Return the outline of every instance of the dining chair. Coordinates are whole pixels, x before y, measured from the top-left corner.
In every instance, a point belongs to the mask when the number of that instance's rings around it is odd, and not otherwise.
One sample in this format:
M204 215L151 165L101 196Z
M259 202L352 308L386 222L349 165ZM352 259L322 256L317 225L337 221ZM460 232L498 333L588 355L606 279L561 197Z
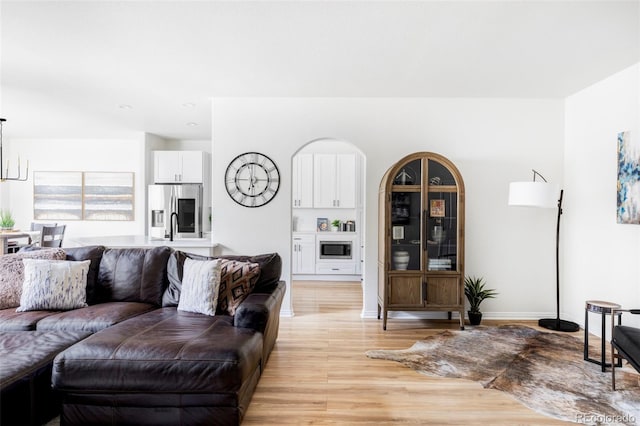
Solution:
M8 248L8 253L14 253L25 247L29 247L33 245L40 245L40 238L37 237L38 234L28 237L28 241L8 240L7 244ZM52 227L57 225L57 223L41 223L31 222L30 227L30 231L35 232L40 232L43 226L50 226ZM37 240L32 242L32 236L38 238Z
M58 248L62 246L63 239L66 225L61 225L59 226L43 226L41 230L40 241L40 247L54 247Z
M30 229L32 231L41 231L44 226L50 227L54 227L57 226L57 223L41 223L31 222Z

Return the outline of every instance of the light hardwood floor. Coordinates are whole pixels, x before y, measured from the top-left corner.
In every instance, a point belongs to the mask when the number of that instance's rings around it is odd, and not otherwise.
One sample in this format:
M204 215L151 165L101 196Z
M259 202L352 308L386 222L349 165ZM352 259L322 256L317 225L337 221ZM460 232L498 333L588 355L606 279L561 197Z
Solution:
M459 329L456 321L389 320L387 331L383 331L380 322L374 319L361 319L362 295L360 283L295 281L292 285L295 316L291 318L281 318L279 337L246 414L243 425L318 425L367 424L474 425L555 425L568 424L535 413L499 391L483 389L480 384L459 379L432 378L420 374L393 361L368 359L364 353L370 349L398 349L410 347L415 341L445 329ZM497 324L506 322L484 321L483 324ZM534 321L521 323L536 327Z

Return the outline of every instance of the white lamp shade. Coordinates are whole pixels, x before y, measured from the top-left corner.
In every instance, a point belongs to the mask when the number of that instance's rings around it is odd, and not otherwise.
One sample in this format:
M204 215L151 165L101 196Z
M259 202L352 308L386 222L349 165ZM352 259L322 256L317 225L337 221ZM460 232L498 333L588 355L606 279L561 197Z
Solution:
M508 204L511 206L521 206L547 208L557 208L560 190L558 185L544 182L512 182L509 186L509 197Z

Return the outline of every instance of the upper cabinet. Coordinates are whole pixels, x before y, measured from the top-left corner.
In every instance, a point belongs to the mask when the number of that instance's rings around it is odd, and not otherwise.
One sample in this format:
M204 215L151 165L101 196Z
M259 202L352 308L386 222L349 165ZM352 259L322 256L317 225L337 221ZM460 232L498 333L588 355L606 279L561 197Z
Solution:
M347 154L314 154L313 177L313 207L318 208L356 208L356 155L349 153Z
M205 153L202 151L154 151L154 183L203 183L204 179L204 171Z
M305 208L309 208L313 207L313 154L298 154L293 159L292 203L293 207Z

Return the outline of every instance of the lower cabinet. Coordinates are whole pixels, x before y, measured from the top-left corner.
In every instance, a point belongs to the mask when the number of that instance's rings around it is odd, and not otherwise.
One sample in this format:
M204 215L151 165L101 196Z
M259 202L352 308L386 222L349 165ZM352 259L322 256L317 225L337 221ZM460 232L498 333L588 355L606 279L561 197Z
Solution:
M292 238L292 273L300 275L304 274L313 275L360 275L360 248L357 242L357 237L352 234L330 233L325 232L320 235L313 233L301 233L295 232ZM339 258L327 258L328 256L321 256L322 247L327 241L340 243L351 242L351 258L347 259Z
M332 274L356 274L356 266L355 262L351 262L347 263L316 263L316 273L321 275Z
M315 235L312 234L308 235L297 235L293 237L292 273L297 274L316 274L316 254L315 249L316 245L315 240Z
M451 276L426 276L422 274L399 273L397 274L390 274L388 286L388 304L389 308L449 308L453 310L458 308L461 299L460 288L460 279L459 275Z
M425 296L423 290L423 275L410 275L395 276L389 276L388 301L388 305L391 307L423 307L424 305Z
M458 308L460 301L464 296L460 293L461 285L461 279L459 275L451 276L453 277L441 276L433 276L433 275L426 278L426 291L425 306L436 306L449 307L452 309Z

